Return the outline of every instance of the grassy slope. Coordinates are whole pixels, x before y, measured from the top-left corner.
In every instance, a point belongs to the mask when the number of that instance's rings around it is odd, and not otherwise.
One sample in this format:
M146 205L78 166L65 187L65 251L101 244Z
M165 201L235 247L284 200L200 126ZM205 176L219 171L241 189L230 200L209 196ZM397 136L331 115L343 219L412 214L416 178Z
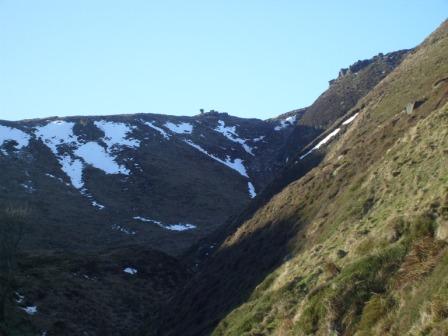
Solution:
M190 220L196 224L208 224L202 228L202 235L222 223L226 217L238 210L247 200L247 181L235 172L201 154L183 143L181 138L167 142L151 129L138 129L135 135L144 143L138 152L123 153L122 158L130 153L146 173L135 171L124 185L94 169L86 169L87 186L96 199L108 207L103 211L96 210L75 190L43 174L47 172L67 180L50 151L39 142L33 141L30 152L10 156L11 160L0 160L3 174L0 178L1 187L4 192L0 198L0 203L27 204L31 212L23 244L29 254L21 257L21 271L15 288L27 297L28 302L39 306L39 313L31 318L19 309L15 309L16 317L12 318L12 326L23 325L18 334L26 334L26 328L33 334L39 330L48 330L48 334L79 334L84 331L110 334L114 331L129 334L140 329L143 310L150 329L160 302L185 280L180 276L172 283L171 274L185 274L179 265L173 265L168 256L145 250L147 245L177 254L199 236L194 232L174 233L143 223L136 223L129 219L134 215L153 215L169 222L182 218ZM300 124L291 136L292 127L281 132L273 131L274 120L266 121L236 118L224 114L208 113L195 117L172 117L145 114L103 117L113 121L134 123L139 119L156 120L160 126L168 119L195 123L195 132L191 137L194 142L217 153L222 152L223 137L212 130L220 118L233 125L237 124L242 138L251 138L267 133L267 142L257 142L257 155L253 158L246 155L239 146L234 146L239 156L247 159L250 174L258 191L283 168L286 158L300 150L323 130ZM139 262L142 267L159 267L156 272L150 272L131 284L123 274L116 259L121 257L133 264L137 263L140 252L147 256L146 262ZM66 119L76 122L75 133L93 142L103 135L92 124L93 120L104 118L71 117ZM127 236L110 228L114 223L139 232L134 236ZM17 123L5 123L14 127L34 126L44 120L30 120ZM31 180L36 192L28 194L19 183ZM115 253L111 261L106 261L104 247L113 246ZM377 81L384 76L380 63L374 74L369 81ZM89 274L93 281L79 273L87 268L95 265L94 274ZM352 83L349 90L365 90L362 83ZM329 103L332 93L319 98L319 102ZM346 98L338 89L337 104ZM302 111L293 111L276 119L281 119ZM135 252L131 253L123 247L131 244ZM345 112L354 104L350 102L341 109ZM128 307L131 299L139 304L135 307ZM341 86L335 84L329 88L330 92ZM300 175L304 174L310 167L302 167ZM280 190L285 185L283 181L276 190ZM60 251L58 258L53 255L54 251ZM85 314L85 307L89 307L90 314ZM141 297L138 285L145 294ZM261 279L257 277L253 283L258 283ZM298 176L295 170L290 176ZM123 304L128 311L123 313Z
M447 263L448 152L448 80L441 80L448 75L448 22L444 24L418 48L392 73L354 107L360 110L360 115L335 145L320 166L287 187L229 237L196 280L197 290L192 289L194 299L183 298L191 312L183 311L179 318L188 320L179 323L185 334L207 334L211 326L221 320L213 335L320 335L427 334L442 335L448 332L446 321L448 316ZM254 278L262 278L257 286L246 298L244 304L235 307L234 295L246 290ZM404 111L407 103L425 101L409 115ZM233 311L224 318L212 310L225 311L233 306ZM218 319L207 322L208 315ZM278 262L280 256L284 256L283 262Z
M308 219L309 223L303 233L306 239L291 239L291 249L295 250L294 257L285 263L259 285L247 303L235 310L223 320L215 331L215 335L259 335L266 334L291 335L321 334L371 335L388 333L392 335L415 334L429 334L440 335L448 333L448 294L446 283L448 276L446 238L448 207L448 127L447 82L433 85L448 74L446 59L448 52L448 26L446 23L432 36L391 75L363 100L366 105L357 121L330 153L322 167L313 171L303 180L290 186L279 198L294 198L293 208L302 208L296 215ZM428 99L410 115L402 111L407 103L423 99ZM241 238L237 235L229 244Z
M322 94L308 107L288 112L267 121L274 122L296 115L299 121L287 139L282 149L274 146L262 148L264 155L253 158L252 165L259 167L261 172L267 172L271 173L261 175L266 187L259 190L258 197L247 205L236 217L230 217L226 224L194 245L187 253L186 259L195 264L202 264L203 258L207 258L210 254L210 245L217 246L242 223L290 183L305 175L311 169L319 164L324 155L316 154L308 158L304 164L296 165L287 164L297 159L300 153L305 153L328 133L326 129L346 115L357 103L363 97L377 84L399 65L410 50L401 50L381 57L376 56L366 61L367 65L359 69L355 73L351 72L333 81L326 91Z

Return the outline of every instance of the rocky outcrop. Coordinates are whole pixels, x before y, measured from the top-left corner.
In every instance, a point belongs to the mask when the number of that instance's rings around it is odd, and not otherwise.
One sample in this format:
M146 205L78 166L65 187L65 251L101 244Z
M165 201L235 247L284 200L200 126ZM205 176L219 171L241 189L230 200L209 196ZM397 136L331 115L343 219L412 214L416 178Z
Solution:
M337 80L342 78L347 75L357 73L368 66L376 62L383 62L391 65L394 67L402 60L403 56L410 52L410 50L402 50L393 52L386 54L380 53L372 58L371 59L359 60L351 65L347 68L342 68L339 72L337 79L331 80L329 84L333 84Z

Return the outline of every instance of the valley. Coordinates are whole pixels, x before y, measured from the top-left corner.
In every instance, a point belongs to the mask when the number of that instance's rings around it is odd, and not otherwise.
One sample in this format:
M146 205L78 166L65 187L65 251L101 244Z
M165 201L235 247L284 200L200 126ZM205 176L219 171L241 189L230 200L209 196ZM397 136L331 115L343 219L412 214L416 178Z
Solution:
M192 335L443 335L448 331L447 320L448 134L448 25L446 21L417 48L378 55L344 68L314 103L267 120L238 118L223 112L211 111L192 116L173 116L146 113L103 116L54 117L15 121L0 121L0 200L3 210L0 223L10 223L11 209L22 209L18 221L20 240L11 296L7 304L7 323L1 324L0 335Z

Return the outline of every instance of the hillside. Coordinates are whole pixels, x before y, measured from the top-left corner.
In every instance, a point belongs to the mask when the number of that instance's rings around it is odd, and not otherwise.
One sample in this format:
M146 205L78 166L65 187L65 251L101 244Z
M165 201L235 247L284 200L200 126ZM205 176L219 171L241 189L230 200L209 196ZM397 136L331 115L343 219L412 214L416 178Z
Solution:
M24 236L28 248L75 250L114 246L119 243L143 243L170 253L177 253L193 241L218 227L228 215L237 213L266 184L278 158L271 153L279 152L292 129L292 121L265 122L260 120L235 118L223 113L207 113L194 117L174 117L148 114L124 116L56 118L15 122L1 122L1 146L0 163L3 173L0 179L3 202L26 202L32 210L34 223L28 227L30 232Z
M173 298L158 330L158 334L169 335L443 335L448 333L447 279L448 135L448 21L405 58L403 62L354 106L344 117L337 120L324 134L291 160L284 173L285 181L275 182L265 189L266 200L246 211L229 224L225 234L214 237L221 242L212 254L203 260L198 272ZM307 169L324 156L323 162L306 174ZM283 184L287 186L278 193L278 185Z
M14 298L17 309L17 314L8 314L8 327L6 335L75 335L139 335L145 332L145 319L156 317L160 310L160 303L168 299L174 290L190 277L188 270L178 260L163 253L146 248L121 247L92 254L57 253L35 254L21 254L19 261ZM4 330L0 324L0 332Z
M367 106L365 95L393 71L411 51L405 50L357 62L347 69L342 69L341 74L311 106L291 111L269 120L245 119L214 111L188 117L146 114L89 117L81 116L0 122L0 189L0 203L4 207L24 207L27 213L12 301L11 326L20 335L43 333L47 335L133 335L147 332L164 335L172 328L172 335L206 334L232 310L247 300L254 287L293 253L289 246L298 230L293 220L282 221L284 211L294 211L295 204L279 203L272 209L272 202L291 189L290 183L299 179L323 163L327 143L349 130ZM266 208L273 217L254 231L254 225ZM296 189L303 201L307 194Z
M306 111L300 120L299 124L325 129L332 125L336 119L345 115L347 111L351 108L376 85L400 63L411 50L402 50L386 54L379 54L370 59L360 60L356 62L347 68L341 69L337 78L329 82L331 88L324 92Z
M401 61L407 50L363 61L366 65L334 81L325 93L309 107L293 111L265 121L239 118L213 111L192 117L182 117L148 114L94 117L73 117L18 121L14 122L0 121L0 166L3 173L0 177L0 202L26 203L32 211L33 222L28 224L23 246L30 249L76 251L80 249L107 248L123 244L143 244L171 254L179 254L196 241L216 230L230 217L239 213L262 190L283 171L289 160L325 130L328 123L333 122L343 115L374 85L387 75ZM323 121L312 125L304 122L311 117Z

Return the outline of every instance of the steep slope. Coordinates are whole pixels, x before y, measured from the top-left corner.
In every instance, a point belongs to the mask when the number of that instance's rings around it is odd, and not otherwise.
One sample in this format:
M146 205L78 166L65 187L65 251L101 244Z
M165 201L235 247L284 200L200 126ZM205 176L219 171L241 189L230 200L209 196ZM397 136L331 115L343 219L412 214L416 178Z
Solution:
M170 253L176 253L195 240L218 227L229 214L237 213L268 181L277 159L273 154L283 147L295 121L266 121L236 118L224 113L211 112L194 117L175 117L145 114L126 116L57 118L16 122L0 122L0 165L3 173L0 179L2 191L1 202L28 203L33 212L33 220L25 237L25 244L28 248L77 250L113 246L118 243L143 243Z
M370 59L360 60L348 67L340 70L338 78L330 81L330 89L325 92L308 108L299 122L299 125L305 125L325 129L332 125L335 120L343 116L349 110L376 85L401 63L404 57L406 57L410 50L401 50L392 53L384 54L381 53Z
M342 117L349 112L358 102L365 95L394 69L395 69L410 52L410 50L401 50L384 55L380 54L368 60L357 61L348 68L340 70L340 74L338 78L330 81L330 87L322 94L309 107L291 111L270 120L274 122L280 122L280 126L287 120L294 120L295 124L284 146L276 152L272 152L272 157L276 158L274 162L269 161L268 157L263 157L271 168L271 174L266 181L267 188L261 190L256 199L249 203L241 213L227 221L233 224L222 226L192 247L187 254L187 259L195 265L201 264L201 259L208 256L211 250L210 246L218 246L230 234L235 227L249 218L261 207L291 182L301 177L314 167L319 164L323 156L316 152L305 161L298 165L287 164L301 158L297 155L301 151L303 156L316 146L320 147L326 140L327 135L332 133L331 127L335 123L347 127L351 120L346 120ZM356 114L356 109L351 113Z
M386 54L379 54L370 59L360 60L346 68L341 69L337 78L329 82L330 86L308 107L288 112L270 120L280 122L280 126L284 124L283 120L295 120L294 127L285 144L277 153L273 153L277 159L277 169L273 172L275 175L284 174L283 169L285 165L280 163L286 163L313 140L327 129L337 120L343 116L352 108L376 85L401 63L404 58L409 54L410 50L401 50ZM271 176L268 181L273 180Z
M167 335L286 335L324 335L427 334L440 335L448 333L447 318L447 275L448 139L448 22L447 21L349 112L308 148L298 154L286 171L287 181L295 172L297 179L256 211L252 210L236 219L229 229L233 231L208 259L191 281L177 295L169 305L173 308L156 333ZM325 159L319 166L300 178L309 163L326 154Z
M318 149L301 161L298 153L305 154L334 131L332 125L348 112L368 91L399 64L408 51L401 51L357 63L331 84L327 91L310 107L292 111L270 120L244 119L213 111L192 117L181 117L147 114L113 116L52 118L14 122L0 121L0 206L27 207L28 214L22 245L24 251L19 260L19 273L14 287L17 292L12 302L17 314L12 317L14 325L23 327L18 334L76 335L83 334L127 335L136 333L143 328L144 314L153 331L155 321L164 320L158 314L161 304L168 301L174 290L183 286L191 275L184 265L169 255L179 255L202 237L206 237L187 254L201 268L203 260L238 226L252 215L290 182L304 175L322 160L324 154ZM258 263L242 283L246 288L223 309L218 299L215 308L208 310L205 330L222 318L223 314L246 299L248 292L287 253L287 246L283 244L288 235L278 225L269 238L278 248L263 260L261 273ZM224 264L242 256L238 251L219 255ZM206 292L214 290L207 275L200 281ZM219 274L221 262L211 267ZM221 289L212 295L227 295Z
M131 335L143 330L146 318L157 315L159 306L190 276L184 265L167 254L178 254L197 240L223 223L228 216L239 211L266 182L277 159L272 153L282 146L292 130L293 122L234 118L225 113L212 112L193 117L178 117L146 114L117 116L54 118L13 122L0 121L0 215L8 207L25 209L26 215L17 273L13 286L16 294L9 297L6 325L0 322L0 333L23 335ZM0 216L0 229L8 220Z
M61 249L73 251L116 246L120 244L142 244L176 255L201 238L216 230L230 217L237 214L282 171L292 157L317 137L333 122L348 111L367 90L389 73L401 60L408 51L400 51L350 65L350 71L333 82L325 93L310 107L292 111L270 120L244 119L213 111L192 117L179 117L149 114L125 115L120 116L52 118L14 122L0 121L0 166L3 173L0 177L0 203L14 202L28 204L33 213L32 220L27 227L23 246L30 249L50 250Z

